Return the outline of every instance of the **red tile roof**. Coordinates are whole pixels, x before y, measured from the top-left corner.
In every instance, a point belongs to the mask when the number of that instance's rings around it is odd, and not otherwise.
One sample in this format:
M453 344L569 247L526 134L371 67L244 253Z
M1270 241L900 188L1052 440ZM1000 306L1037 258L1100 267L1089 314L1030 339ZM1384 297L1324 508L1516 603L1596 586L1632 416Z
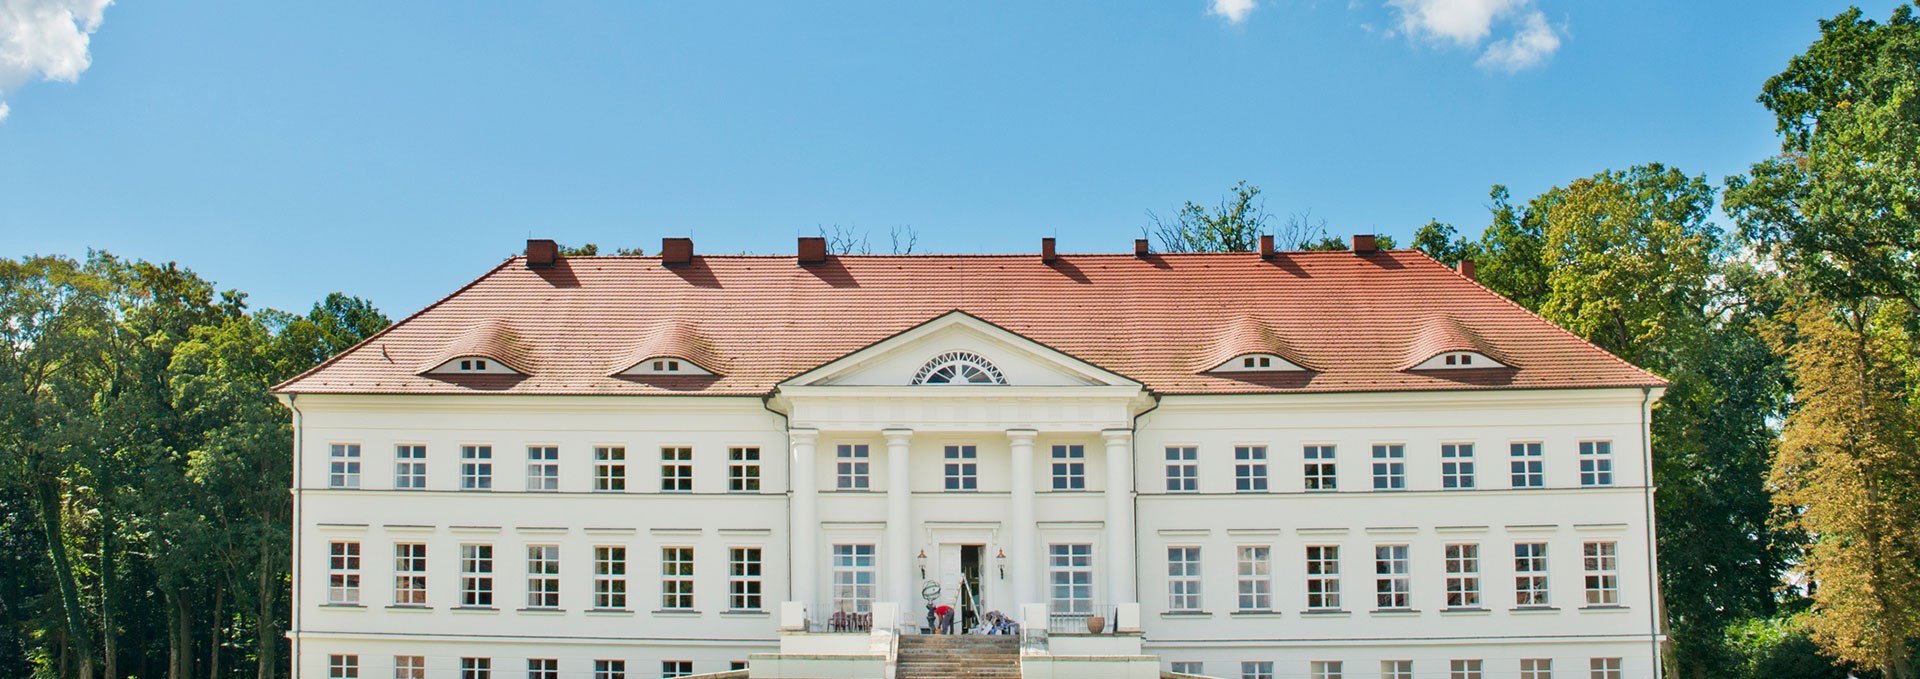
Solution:
M791 256L700 256L688 267L663 268L658 257L574 257L550 269L530 270L514 257L453 294L277 389L290 393L766 395L782 381L956 309L1168 394L1199 394L1660 386L1665 382L1570 334L1417 251L1383 251L1366 257L1347 252L1289 252L1266 261L1251 253L1062 256L1050 266L1034 255L835 256L822 266L800 268ZM1314 370L1277 374L1204 372L1245 347L1275 353ZM1478 350L1517 368L1408 372L1416 356L1450 349ZM626 364L657 352L672 352L721 374L714 376L615 376ZM418 374L464 350L480 352L527 372L526 376Z

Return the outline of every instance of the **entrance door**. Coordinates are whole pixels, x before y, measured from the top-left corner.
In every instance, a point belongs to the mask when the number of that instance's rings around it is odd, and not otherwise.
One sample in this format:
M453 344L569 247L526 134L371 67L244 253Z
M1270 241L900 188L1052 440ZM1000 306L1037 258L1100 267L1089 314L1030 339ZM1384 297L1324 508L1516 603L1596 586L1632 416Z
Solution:
M941 588L940 603L954 607L956 611L956 630L962 632L977 625L984 610L982 603L982 572L985 544L968 544L946 543L940 545L939 581Z

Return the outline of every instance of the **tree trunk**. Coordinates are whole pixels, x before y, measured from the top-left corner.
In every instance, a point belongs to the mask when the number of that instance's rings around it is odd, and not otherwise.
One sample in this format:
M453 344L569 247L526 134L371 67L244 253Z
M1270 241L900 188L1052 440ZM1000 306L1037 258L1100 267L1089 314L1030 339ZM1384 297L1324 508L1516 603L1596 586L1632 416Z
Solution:
M256 679L275 679L278 670L277 655L278 629L275 604L277 593L275 583L271 541L263 538L260 542L258 563L256 569L256 596L258 608L255 628L256 634L256 654L257 660Z
M102 649L104 676L108 679L118 679L116 638L113 611L116 593L115 580L116 565L113 547L117 525L109 512L103 511L100 541L100 613L102 629Z
M50 477L35 480L42 527L53 564L66 627L67 649L77 667L79 679L94 679L92 650L84 612L81 607L77 584L67 547L63 524L63 507L56 481Z
M220 662L221 657L220 648L222 637L222 615L224 587L217 584L214 591L209 642L209 668L208 675L209 679L219 679L221 673Z

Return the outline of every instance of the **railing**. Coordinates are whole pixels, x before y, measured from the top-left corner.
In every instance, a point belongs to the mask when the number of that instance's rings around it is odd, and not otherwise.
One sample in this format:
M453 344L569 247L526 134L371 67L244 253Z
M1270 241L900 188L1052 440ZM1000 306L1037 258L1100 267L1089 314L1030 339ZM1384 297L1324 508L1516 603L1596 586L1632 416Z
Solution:
M805 612L806 631L817 633L868 633L872 628L874 617L872 611L862 612L850 610L843 610L840 604L808 605Z
M1067 610L1056 608L1049 608L1047 629L1050 634L1114 634L1117 628L1117 620L1118 606L1114 604L1082 604Z

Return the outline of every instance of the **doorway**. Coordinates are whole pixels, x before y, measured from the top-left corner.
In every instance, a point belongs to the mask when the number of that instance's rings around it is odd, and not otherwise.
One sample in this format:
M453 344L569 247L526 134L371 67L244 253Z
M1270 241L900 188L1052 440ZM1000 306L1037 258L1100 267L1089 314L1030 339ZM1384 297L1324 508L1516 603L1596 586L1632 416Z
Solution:
M940 598L942 603L953 606L956 612L955 621L956 630L962 633L978 625L985 611L983 585L983 571L986 547L985 543L942 543L940 547L939 582L942 594Z

